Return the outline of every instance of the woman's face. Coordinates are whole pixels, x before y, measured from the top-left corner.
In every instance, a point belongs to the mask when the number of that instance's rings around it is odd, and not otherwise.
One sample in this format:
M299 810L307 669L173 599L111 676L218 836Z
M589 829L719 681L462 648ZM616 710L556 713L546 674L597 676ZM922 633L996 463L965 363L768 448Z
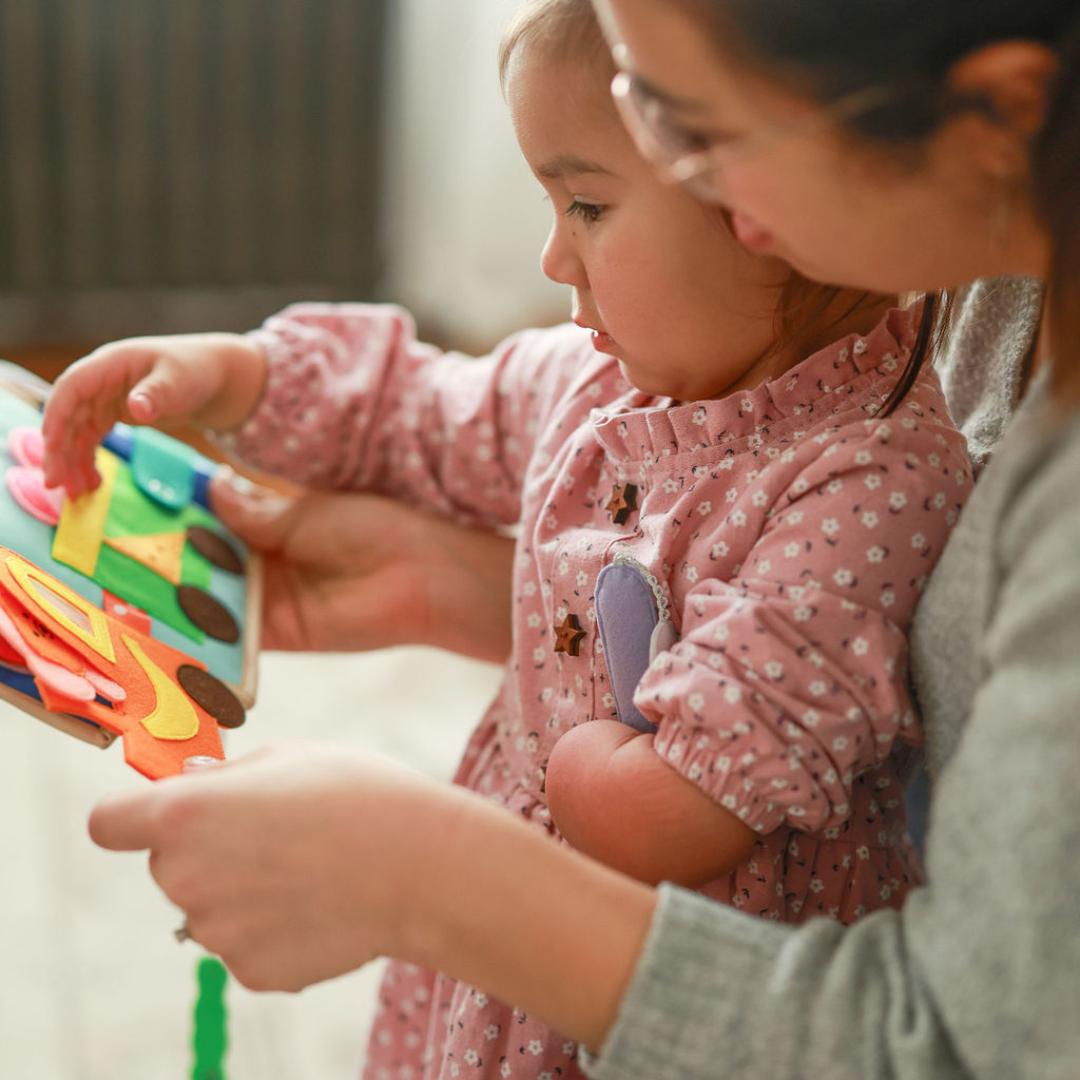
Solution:
M976 116L958 117L927 142L917 163L901 161L829 124L812 122L821 105L797 95L727 55L692 16L664 0L594 0L610 38L624 46L618 58L667 106L668 123L684 130L696 145L732 145L733 154L718 174L723 201L733 211L737 235L754 251L780 256L807 276L822 281L890 293L950 287L982 276L1041 271L1040 252L1032 251L1029 214L1011 187L986 182L986 124ZM750 138L745 156L738 154L738 143Z

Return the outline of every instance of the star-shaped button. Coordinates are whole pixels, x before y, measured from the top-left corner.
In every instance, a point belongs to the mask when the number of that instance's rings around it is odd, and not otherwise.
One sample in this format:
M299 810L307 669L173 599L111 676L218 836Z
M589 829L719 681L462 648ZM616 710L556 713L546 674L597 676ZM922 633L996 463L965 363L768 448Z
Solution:
M614 523L621 525L627 522L631 514L637 510L637 498L638 488L633 484L627 483L621 485L617 484L613 486L611 499L606 507L607 511L612 514Z
M574 657L578 656L581 640L586 636L586 632L582 630L576 616L571 613L567 615L562 624L554 626L555 640L554 652L559 653L564 653Z

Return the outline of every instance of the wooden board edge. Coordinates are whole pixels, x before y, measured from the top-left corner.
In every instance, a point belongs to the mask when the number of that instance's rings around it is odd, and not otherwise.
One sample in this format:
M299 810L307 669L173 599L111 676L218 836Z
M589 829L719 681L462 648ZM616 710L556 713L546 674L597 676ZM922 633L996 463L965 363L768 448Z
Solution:
M97 726L66 715L48 711L41 703L3 683L0 683L0 700L5 700L23 712L71 736L104 749L110 745L116 738L115 734Z

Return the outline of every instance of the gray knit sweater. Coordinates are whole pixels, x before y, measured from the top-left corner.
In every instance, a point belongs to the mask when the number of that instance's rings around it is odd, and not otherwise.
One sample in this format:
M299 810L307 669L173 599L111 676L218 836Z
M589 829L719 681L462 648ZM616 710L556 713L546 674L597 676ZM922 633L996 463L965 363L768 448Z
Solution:
M599 1057L584 1063L595 1080L724 1078L844 1080L904 1078L1080 1078L1080 557L1080 418L1056 420L1043 379L1037 379L973 493L921 604L912 641L913 670L924 714L934 788L927 851L930 885L912 892L903 911L881 910L848 929L821 918L796 929L756 920L673 887L661 888L661 900L620 1015ZM1015 359L1026 351L1032 322L1010 318L1004 351ZM961 418L989 432L1003 411L960 406ZM993 368L999 400L1011 400L1011 385Z

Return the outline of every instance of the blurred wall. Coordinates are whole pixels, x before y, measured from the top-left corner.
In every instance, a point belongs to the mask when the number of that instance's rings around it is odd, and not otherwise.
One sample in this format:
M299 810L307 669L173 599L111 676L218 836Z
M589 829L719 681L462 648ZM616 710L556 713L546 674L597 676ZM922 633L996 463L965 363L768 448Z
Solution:
M0 0L0 347L96 341L124 334L246 328L291 299L399 299L414 309L423 324L454 340L485 343L522 324L564 315L564 293L545 283L537 265L550 210L517 154L495 71L498 37L517 0L94 0Z
M497 42L519 0L395 0L391 25L391 54L386 156L388 295L401 299L425 321L443 328L452 339L489 341L519 327L569 318L569 291L546 281L539 268L540 252L551 222L551 207L518 152L497 75Z

